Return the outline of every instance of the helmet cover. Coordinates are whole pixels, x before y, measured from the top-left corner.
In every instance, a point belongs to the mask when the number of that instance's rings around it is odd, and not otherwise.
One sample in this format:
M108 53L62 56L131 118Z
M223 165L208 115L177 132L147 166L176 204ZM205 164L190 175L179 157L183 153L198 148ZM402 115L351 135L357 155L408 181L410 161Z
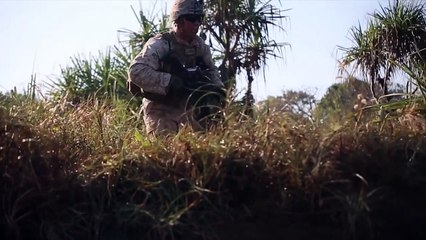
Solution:
M171 11L170 16L170 20L172 21L176 21L180 16L187 15L203 15L203 0L176 0L173 5Z

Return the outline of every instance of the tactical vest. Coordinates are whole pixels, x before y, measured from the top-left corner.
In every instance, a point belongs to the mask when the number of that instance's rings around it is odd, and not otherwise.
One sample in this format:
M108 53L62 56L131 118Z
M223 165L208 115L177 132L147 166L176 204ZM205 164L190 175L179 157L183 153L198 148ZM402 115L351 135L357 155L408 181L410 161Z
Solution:
M203 59L203 54L201 48L186 46L177 42L175 37L173 33L168 32L160 33L155 37L164 39L168 42L169 50L166 55L174 51L176 57L179 59L180 63L186 67L186 68L190 68L198 66L202 69L208 68ZM159 101L161 97L156 94L145 93L141 91L141 88L140 88L132 82L127 81L129 91L135 96L139 97L156 98L158 97ZM171 73L165 69L160 61L161 68L158 70ZM164 56L160 56L160 60L161 58Z
M206 66L203 60L203 54L200 48L188 46L178 43L174 35L175 34L173 34L169 32L164 32L166 33L161 33L156 36L159 36L167 41L169 45L169 51L167 54L171 53L169 52L174 52L180 61L186 68L190 68L195 67L197 66L202 68L206 68Z

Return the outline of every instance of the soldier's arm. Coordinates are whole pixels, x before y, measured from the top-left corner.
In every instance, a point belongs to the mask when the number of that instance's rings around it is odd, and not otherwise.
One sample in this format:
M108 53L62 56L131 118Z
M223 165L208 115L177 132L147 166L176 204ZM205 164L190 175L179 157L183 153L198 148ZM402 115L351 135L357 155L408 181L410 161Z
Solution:
M144 92L148 92L163 95L167 95L167 88L170 82L171 75L169 73L161 72L159 71L160 67L160 57L166 54L169 50L169 45L167 40L162 39L154 37L147 41L143 49L136 57L132 62L129 68L129 78L133 83L142 88Z
M208 71L208 76L212 81L214 84L220 87L224 87L224 85L221 80L220 77L218 70L213 61L211 52L209 46L205 44L203 44L203 52L204 52L203 56L203 60L209 70Z

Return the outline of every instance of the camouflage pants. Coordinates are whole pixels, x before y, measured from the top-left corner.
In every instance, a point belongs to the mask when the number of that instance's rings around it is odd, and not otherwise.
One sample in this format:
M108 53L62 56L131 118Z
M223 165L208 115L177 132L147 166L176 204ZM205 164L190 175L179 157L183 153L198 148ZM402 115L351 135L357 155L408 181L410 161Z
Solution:
M167 135L177 133L181 127L186 125L191 126L193 130L197 131L202 130L201 125L195 120L191 111L185 109L191 109L186 106L185 101L181 102L171 102L168 104L151 101L144 98L142 107L143 113L143 117L146 128L147 133L151 136Z

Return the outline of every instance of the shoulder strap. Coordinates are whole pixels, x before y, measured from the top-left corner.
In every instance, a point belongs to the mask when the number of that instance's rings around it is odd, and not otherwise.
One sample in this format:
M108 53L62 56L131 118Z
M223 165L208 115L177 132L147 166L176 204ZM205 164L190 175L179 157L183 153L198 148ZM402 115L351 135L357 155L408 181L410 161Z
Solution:
M168 32L161 32L163 33L159 33L158 36L164 39L168 42L169 47L169 51L172 50L172 41L174 41L174 37L172 33Z
M199 67L204 66L201 68L205 68L205 64L203 60L203 53L201 50L201 46L200 49L193 47L195 48L179 48L181 47L176 48L175 49L174 44L176 40L174 35L170 32L163 32L156 35L159 37L166 40L168 42L169 48L169 53L173 51L178 55L183 64L188 64L188 62L186 62L186 60L181 59L182 57L187 56L187 52L185 51L195 51L195 53L190 54L193 56L193 60L189 62L189 64L190 65L201 66ZM200 42L200 46L201 45L205 42Z

